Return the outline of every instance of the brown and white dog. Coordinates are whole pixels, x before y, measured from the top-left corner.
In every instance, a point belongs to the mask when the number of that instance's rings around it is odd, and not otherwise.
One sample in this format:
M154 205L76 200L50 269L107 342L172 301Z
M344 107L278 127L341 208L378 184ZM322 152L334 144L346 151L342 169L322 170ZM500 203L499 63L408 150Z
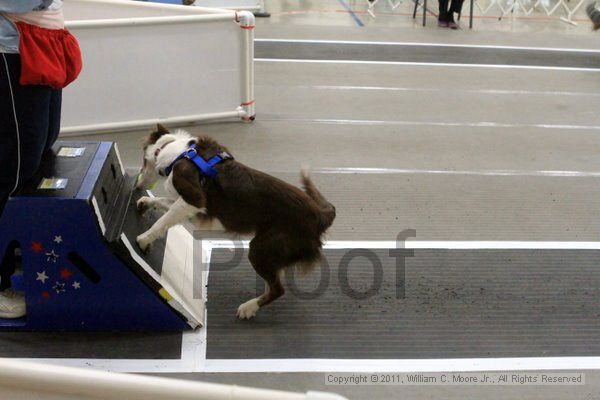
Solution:
M265 306L284 294L280 273L287 267L298 266L308 271L321 257L322 236L332 224L336 215L334 206L327 201L316 188L304 170L301 176L304 191L279 179L248 167L232 159L225 160L213 167L218 172L215 178L206 177L193 162L183 157L173 165L172 172L167 176L165 187L168 197L160 198L143 197L138 202L138 209L142 212L150 208L159 208L167 211L149 230L138 236L137 241L142 251L147 251L154 240L164 236L169 228L194 217L204 220L217 219L229 233L255 235L250 243L248 257L257 274L266 281L267 287L263 294L240 305L237 312L238 318L247 319L254 317L259 308ZM194 137L182 130L171 132L159 124L157 130L150 134L145 144L143 165L137 187L144 189L155 183L168 166L194 143L198 154L207 160L228 150L209 137Z

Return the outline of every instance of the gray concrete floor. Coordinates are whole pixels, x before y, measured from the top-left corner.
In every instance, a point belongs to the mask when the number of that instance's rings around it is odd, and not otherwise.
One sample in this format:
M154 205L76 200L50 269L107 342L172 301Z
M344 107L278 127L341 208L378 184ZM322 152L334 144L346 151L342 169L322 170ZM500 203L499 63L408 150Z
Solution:
M419 239L488 240L597 240L600 223L597 213L600 187L596 173L600 171L600 119L598 108L600 73L579 71L484 69L431 66L300 64L256 62L257 119L252 125L235 122L214 123L185 127L192 132L211 135L229 147L238 160L293 181L301 164L310 164L316 170L315 179L327 195L337 199L339 217L330 239L393 239L400 229L415 228ZM424 29L409 16L413 3L406 2L391 14L382 0L375 20L365 14L366 1L350 1L366 27L359 27L337 1L265 1L272 18L257 20L256 37L269 38L462 43L485 45L531 46L600 49L600 34L593 34L582 13L577 16L579 27L534 13L531 18L521 15L501 21L476 14L475 29L454 32L437 28L432 16ZM579 399L600 399L600 373L590 370L584 387L339 387L325 386L323 374L178 374L179 378L304 391L333 389L351 399L432 398ZM87 136L86 138L117 141L128 168L139 168L141 161L140 143L145 131ZM388 175L330 175L318 173L334 168L383 168L399 170ZM366 189L373 190L367 196L374 212L361 215L350 193ZM586 175L581 177L542 176L539 171L571 171ZM511 170L512 177L501 176L500 171ZM453 173L438 176L431 171L448 171ZM397 215L404 218L401 223L394 222Z

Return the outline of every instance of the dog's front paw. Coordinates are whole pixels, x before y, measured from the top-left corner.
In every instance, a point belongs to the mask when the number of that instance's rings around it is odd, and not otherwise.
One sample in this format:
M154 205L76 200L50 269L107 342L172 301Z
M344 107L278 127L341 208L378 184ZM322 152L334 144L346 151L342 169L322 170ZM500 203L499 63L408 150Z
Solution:
M244 303L239 306L237 312L237 317L241 319L250 319L257 315L256 314L260 307L258 304L258 299L255 298Z
M150 204L151 198L147 196L144 196L139 199L136 204L137 206L137 210L142 214L143 214L151 208Z
M150 252L152 242L153 242L152 238L147 234L140 234L136 239L137 242L139 247L144 254L146 254Z

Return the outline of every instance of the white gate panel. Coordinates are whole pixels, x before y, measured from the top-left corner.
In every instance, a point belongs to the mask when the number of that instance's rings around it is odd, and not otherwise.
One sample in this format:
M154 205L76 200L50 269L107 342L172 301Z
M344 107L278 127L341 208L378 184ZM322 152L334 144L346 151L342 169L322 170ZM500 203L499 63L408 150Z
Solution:
M64 3L67 26L80 42L83 58L83 70L78 80L64 90L62 128L62 133L76 133L106 130L120 130L149 126L157 122L168 123L180 123L219 118L237 117L245 119L254 119L253 78L253 36L254 16L246 11L234 11L115 0L71 0Z

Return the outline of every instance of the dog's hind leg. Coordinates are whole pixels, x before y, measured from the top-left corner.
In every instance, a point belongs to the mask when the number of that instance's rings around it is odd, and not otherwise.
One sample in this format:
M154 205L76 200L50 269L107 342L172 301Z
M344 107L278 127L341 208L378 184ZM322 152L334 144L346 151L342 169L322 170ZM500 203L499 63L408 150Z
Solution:
M265 306L280 297L286 292L281 281L281 276L284 270L283 269L275 272L266 271L256 272L266 281L266 289L264 293L258 297L250 300L240 305L237 311L237 316L241 319L250 319L255 316L258 311L261 307Z
M150 229L137 237L137 242L142 251L147 252L150 246L155 240L164 236L169 228L182 223L187 220L190 216L200 212L205 212L205 209L198 208L189 204L180 197L173 204L164 215L159 218Z
M285 292L281 279L287 259L287 255L281 240L275 236L268 236L258 235L250 242L249 259L257 274L265 280L266 284L266 289L263 294L240 305L237 311L237 316L241 319L249 319L255 316L258 310L282 296Z

